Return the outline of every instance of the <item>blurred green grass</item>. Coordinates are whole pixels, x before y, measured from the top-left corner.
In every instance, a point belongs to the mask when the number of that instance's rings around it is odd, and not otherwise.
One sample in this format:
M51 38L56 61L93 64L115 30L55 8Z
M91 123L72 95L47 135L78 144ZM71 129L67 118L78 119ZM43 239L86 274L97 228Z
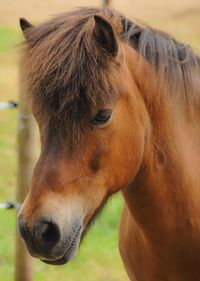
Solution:
M103 281L107 280L112 281L128 280L119 255L118 248L118 227L122 205L122 199L118 196L114 196L109 202L100 218L98 218L94 226L87 235L81 246L77 256L74 260L67 265L57 267L46 265L39 261L35 261L34 281L39 281L46 280L50 281L61 280L80 281L84 280L91 281ZM16 189L16 142L17 120L18 116L17 109L5 109L0 112L0 201L15 200ZM18 87L17 84L17 62L16 55L14 51L22 38L17 30L5 27L0 27L0 101L4 101L12 99L17 100ZM0 280L7 281L12 281L14 274L15 225L15 211L0 209Z
M18 44L20 41L20 31L18 28L17 30L11 27L1 26L0 29L0 52L4 52L13 51L13 46Z

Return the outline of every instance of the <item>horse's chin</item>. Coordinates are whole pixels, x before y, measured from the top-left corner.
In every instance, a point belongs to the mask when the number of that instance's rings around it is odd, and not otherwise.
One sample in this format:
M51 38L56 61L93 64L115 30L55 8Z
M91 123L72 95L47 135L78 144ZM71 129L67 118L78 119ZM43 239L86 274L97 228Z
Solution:
M82 229L80 229L75 238L72 242L70 246L67 250L65 254L60 258L53 260L49 260L41 259L41 261L47 264L54 265L62 265L67 263L74 258L78 249L80 243L82 231Z
M43 262L47 264L54 265L63 265L69 262L75 255L74 253L74 256L70 256L70 258L66 253L63 257L57 260L40 260Z

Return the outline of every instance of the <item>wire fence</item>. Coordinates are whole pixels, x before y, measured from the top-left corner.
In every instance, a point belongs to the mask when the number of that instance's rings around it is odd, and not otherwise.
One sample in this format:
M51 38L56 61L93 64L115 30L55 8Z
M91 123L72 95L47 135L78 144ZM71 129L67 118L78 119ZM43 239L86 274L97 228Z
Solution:
M21 206L21 204L17 202L0 202L0 209L15 209L19 210ZM18 103L14 101L9 101L7 102L0 102L0 110L6 109L11 108L9 109L16 108L18 107Z

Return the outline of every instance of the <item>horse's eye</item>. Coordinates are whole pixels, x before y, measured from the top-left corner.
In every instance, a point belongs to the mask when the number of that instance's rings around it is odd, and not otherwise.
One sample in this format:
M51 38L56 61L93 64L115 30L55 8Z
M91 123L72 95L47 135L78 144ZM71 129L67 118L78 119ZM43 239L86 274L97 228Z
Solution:
M110 119L112 114L112 110L106 109L102 110L99 110L96 115L92 121L92 124L96 126L102 126L106 124Z

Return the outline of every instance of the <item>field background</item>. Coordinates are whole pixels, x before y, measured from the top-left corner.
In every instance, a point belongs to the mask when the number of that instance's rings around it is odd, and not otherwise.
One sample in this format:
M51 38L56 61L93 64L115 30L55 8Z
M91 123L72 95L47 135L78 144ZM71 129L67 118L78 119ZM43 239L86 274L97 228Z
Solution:
M117 245L118 227L122 202L121 196L118 196L110 200L105 211L86 238L82 246L76 259L68 265L57 267L49 266L44 264L39 261L35 261L35 276L34 280L39 281L45 280L52 281L58 280L61 281L67 280L72 281L126 281L128 280L119 256ZM96 0L92 1L80 0L75 1L53 0L14 0L0 0L0 101L14 100L18 100L18 59L19 49L17 46L22 39L21 33L18 24L18 17L24 17L35 24L49 18L52 15L59 13L78 6L99 6L101 2ZM191 45L196 51L200 53L200 0L154 0L150 1L146 0L112 0L110 5L132 19L136 18L144 21L153 26L166 31L172 34L178 39ZM17 110L4 110L0 112L0 201L15 200L16 172L16 140ZM0 209L0 280L5 281L12 281L14 272L14 248L15 226L15 212Z

